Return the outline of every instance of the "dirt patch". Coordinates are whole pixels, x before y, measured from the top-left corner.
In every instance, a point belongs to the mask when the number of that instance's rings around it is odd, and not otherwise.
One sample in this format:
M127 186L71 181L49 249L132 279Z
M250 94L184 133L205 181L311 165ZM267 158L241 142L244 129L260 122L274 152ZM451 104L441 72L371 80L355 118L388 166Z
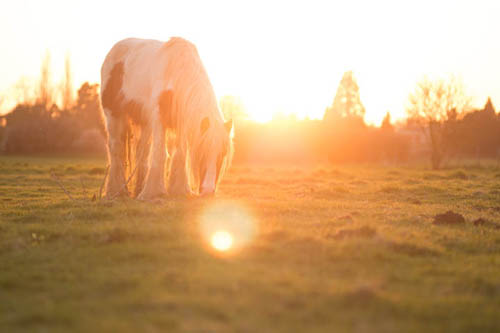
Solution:
M131 238L131 234L127 231L123 229L119 228L115 228L102 235L101 240L101 242L106 244L113 243L120 243L130 239Z
M433 224L436 225L461 225L465 223L465 219L462 214L456 213L450 210L445 213L435 215L434 218Z
M342 229L338 231L334 234L329 237L339 240L350 238L372 238L377 234L376 229L373 228L368 226L363 226L359 228L349 229Z
M90 169L88 173L90 174L88 175L103 175L105 173L105 169L103 168L93 168L91 169Z
M479 218L473 221L474 226L481 226L490 227L496 229L500 229L500 224L488 220L483 218Z
M388 186L383 186L380 191L386 193L399 193L401 190L402 189L397 186L393 185L386 185Z
M343 296L343 300L346 305L354 306L358 307L362 306L363 307L367 306L378 300L379 298L377 294L373 288L368 286L362 286L344 294Z
M345 222L353 222L354 220L352 216L348 214L346 215L341 216L336 220L340 221Z
M461 171L456 171L458 172L455 172L450 175L449 175L448 179L458 179L465 180L469 179L469 178L465 172Z

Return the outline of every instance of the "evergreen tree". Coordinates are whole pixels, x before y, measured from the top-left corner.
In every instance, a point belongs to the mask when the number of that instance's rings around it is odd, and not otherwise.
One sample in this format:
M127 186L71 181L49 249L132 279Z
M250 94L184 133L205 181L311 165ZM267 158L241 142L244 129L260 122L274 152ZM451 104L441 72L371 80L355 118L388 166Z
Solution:
M346 71L341 80L331 107L327 108L324 116L324 120L327 121L340 118L350 118L355 117L363 119L365 114L365 109L360 99L359 88L352 71Z
M483 109L485 112L491 115L495 115L496 113L495 109L491 100L491 97L488 97L487 101Z
M394 127L391 122L391 117L389 112L387 112L382 122L381 127L382 131L386 132L390 132L390 133L394 132Z
M489 97L483 109L473 111L466 114L461 121L461 132L459 136L462 151L469 156L484 157L494 157L497 152L500 140L499 133L500 122L497 116L490 98Z

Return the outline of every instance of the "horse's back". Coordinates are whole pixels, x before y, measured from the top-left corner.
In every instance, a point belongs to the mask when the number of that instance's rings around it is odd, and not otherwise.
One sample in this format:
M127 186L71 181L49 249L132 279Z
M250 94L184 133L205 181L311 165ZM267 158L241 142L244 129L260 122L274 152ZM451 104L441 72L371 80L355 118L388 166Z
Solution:
M153 40L134 38L127 38L116 43L107 54L101 69L101 95L103 108L110 111L115 114L122 112L126 105L135 105L134 111L140 111L142 108L150 106L154 85L163 85L162 78L159 74L162 68L163 63L160 50L165 42Z
M148 62L159 55L166 57L170 54L177 52L190 52L197 55L196 47L190 42L180 37L171 37L167 42L152 39L130 38L123 39L115 44L108 53L102 66L101 71L101 77L106 75L116 63L128 61L135 61Z
M163 42L155 40L135 38L127 38L116 43L107 54L105 59L101 68L101 74L102 86L105 85L107 77L112 70L112 69L116 64L121 63L128 66L133 65L129 63L134 60L142 62L150 60L162 46Z
M148 39L128 38L117 42L108 53L101 68L101 100L105 116L113 115L117 116L126 114L138 121L143 123L158 120L158 111L165 120L165 125L169 127L173 126L173 112L174 99L186 104L193 93L197 94L198 99L202 97L215 100L214 94L196 48L191 42L179 37L172 37L166 42ZM209 105L217 103L212 101L214 103L204 103Z

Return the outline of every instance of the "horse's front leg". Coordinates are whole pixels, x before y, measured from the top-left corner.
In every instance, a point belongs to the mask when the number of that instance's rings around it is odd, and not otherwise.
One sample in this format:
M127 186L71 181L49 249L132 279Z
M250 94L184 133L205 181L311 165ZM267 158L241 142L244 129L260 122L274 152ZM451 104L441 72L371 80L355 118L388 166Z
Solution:
M186 168L186 157L184 152L180 149L176 149L173 155L173 158L170 169L168 192L169 195L178 196L192 196L193 194L190 187L188 182L188 178Z
M144 186L137 199L146 201L155 199L166 194L165 183L165 166L166 158L165 133L165 129L163 125L160 121L153 122L151 155L150 160L150 166L146 177Z
M142 126L140 133L140 137L137 144L136 148L135 157L135 164L136 172L135 170L136 182L134 192L134 197L138 197L138 196L142 191L144 187L144 184L148 169L148 163L150 152L151 130L150 126Z
M125 183L126 159L126 149L127 121L125 115L113 116L110 110L106 109L105 112L107 125L108 139L107 147L108 149L108 160L110 164L109 173L105 188L105 197L109 199L113 199L119 196L124 196L128 195L128 190Z

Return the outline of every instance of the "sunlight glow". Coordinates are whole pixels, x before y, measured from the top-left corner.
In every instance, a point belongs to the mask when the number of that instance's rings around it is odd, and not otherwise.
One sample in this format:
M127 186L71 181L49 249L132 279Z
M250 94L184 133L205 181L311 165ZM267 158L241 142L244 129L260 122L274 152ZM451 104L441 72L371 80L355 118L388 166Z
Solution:
M231 248L231 247L233 243L233 238L229 232L225 231L218 231L213 234L213 235L211 239L211 243L214 248L219 251L225 251Z
M204 209L200 217L199 223L201 234L210 250L215 250L219 253L229 254L233 254L245 246L254 239L256 232L256 224L250 213L239 204L232 202L215 202Z
M47 49L52 56L54 86L63 74L65 54L71 54L76 89L85 81L99 82L102 61L113 44L123 38L136 37L166 40L171 36L182 36L196 44L218 97L231 95L240 97L248 110L249 118L261 122L269 121L276 114L294 115L298 118L322 119L325 110L332 102L343 73L352 69L358 81L361 99L366 109L366 122L379 124L389 110L394 121L403 118L408 95L423 75L446 76L451 73L463 78L478 106L483 106L487 96L500 101L500 67L498 63L500 43L495 43L499 29L500 2L493 0L467 1L444 0L440 1L425 0L418 2L389 0L373 1L256 1L251 2L222 0L215 3L197 0L175 1L160 1L144 0L139 7L127 0L120 5L120 15L114 15L117 3L93 0L79 1L52 0L49 5L43 1L0 1L0 43L6 49L0 56L0 115L14 105L18 91L14 86L24 77L31 89L35 88L40 70L40 62ZM107 22L108 30L90 22Z

